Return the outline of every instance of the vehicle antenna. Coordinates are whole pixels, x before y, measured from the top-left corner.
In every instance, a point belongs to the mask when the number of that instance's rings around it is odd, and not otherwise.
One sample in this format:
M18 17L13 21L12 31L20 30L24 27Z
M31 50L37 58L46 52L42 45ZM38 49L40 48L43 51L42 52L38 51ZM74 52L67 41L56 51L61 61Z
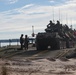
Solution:
M68 26L68 15L66 13L66 23Z
M59 22L60 20L60 8L59 10Z
M72 17L71 19L71 26L72 24Z
M62 12L61 15L61 23L63 23L62 18Z
M53 23L54 21L54 6L53 8Z
M71 26L70 26L72 30L72 17L71 19Z

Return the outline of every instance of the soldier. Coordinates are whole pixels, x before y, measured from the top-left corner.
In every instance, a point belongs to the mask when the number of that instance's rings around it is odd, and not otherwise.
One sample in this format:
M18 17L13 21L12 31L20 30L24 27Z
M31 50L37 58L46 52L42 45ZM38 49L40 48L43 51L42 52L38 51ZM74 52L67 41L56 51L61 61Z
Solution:
M61 25L59 21L57 19L56 30L56 31L60 32L60 29Z
M47 26L47 28L51 28L53 25L52 21L50 19L50 22Z
M57 19L57 24L55 25L59 26L60 24L60 23Z
M68 25L65 24L65 31L69 31L69 29Z
M24 44L23 34L21 34L20 40L21 50L23 50L23 42Z
M25 50L28 49L28 44L29 40L27 35L25 35L24 44Z

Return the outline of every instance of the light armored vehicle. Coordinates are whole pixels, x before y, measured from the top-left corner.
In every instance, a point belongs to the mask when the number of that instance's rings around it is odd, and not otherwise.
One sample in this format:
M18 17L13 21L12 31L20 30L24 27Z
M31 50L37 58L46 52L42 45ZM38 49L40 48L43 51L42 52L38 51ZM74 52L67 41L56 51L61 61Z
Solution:
M52 24L54 25L47 25L47 29L46 27L45 32L40 33L42 32L39 32L36 37L36 49L39 50L45 50L50 49L55 50L59 49L66 48L74 47L74 43L75 39L70 32L70 29L66 31L65 30L66 27L61 26L63 25L57 26L55 25L57 24ZM70 36L70 34L71 34L71 35Z

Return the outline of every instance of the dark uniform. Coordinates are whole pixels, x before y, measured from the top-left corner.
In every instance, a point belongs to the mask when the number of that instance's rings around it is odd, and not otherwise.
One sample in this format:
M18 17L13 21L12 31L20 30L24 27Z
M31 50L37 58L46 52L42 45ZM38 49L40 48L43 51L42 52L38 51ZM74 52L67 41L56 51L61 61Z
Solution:
M25 35L24 44L25 50L28 49L28 44L29 40L27 35Z
M50 22L47 26L47 28L51 28L53 25L52 21L50 19Z
M21 50L23 50L23 42L24 44L23 34L21 34L20 40Z
M46 29L45 30L46 32L50 32L54 31L54 24L50 19L50 23L48 24Z
M61 25L59 21L57 19L56 27L56 31L59 32L60 32L60 29Z

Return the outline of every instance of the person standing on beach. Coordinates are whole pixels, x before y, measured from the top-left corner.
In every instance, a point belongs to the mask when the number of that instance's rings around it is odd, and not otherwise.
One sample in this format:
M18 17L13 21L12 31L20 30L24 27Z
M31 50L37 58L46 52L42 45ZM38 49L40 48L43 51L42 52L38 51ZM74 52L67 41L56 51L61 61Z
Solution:
M20 40L21 50L23 50L23 46L24 42L23 34L21 34Z
M28 47L29 39L27 35L25 35L24 44L25 50L29 48Z

